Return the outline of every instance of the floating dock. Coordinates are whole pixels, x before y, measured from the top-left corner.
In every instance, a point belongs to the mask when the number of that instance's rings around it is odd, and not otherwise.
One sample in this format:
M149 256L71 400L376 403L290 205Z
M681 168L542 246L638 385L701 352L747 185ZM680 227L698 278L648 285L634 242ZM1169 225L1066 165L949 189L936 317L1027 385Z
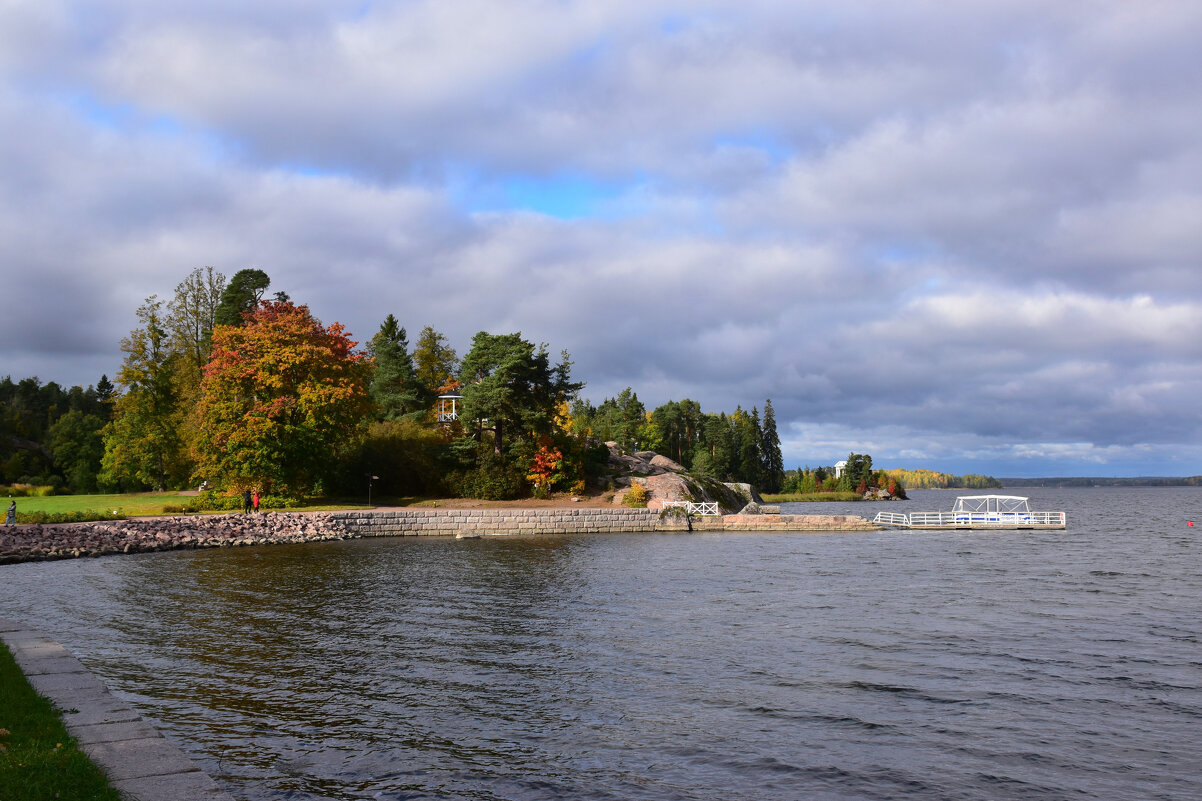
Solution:
M1066 514L1062 511L1031 511L1028 497L999 495L959 496L951 512L915 512L907 513L879 512L873 520L875 524L896 528L921 529L984 529L1007 530L1036 529L1066 529Z

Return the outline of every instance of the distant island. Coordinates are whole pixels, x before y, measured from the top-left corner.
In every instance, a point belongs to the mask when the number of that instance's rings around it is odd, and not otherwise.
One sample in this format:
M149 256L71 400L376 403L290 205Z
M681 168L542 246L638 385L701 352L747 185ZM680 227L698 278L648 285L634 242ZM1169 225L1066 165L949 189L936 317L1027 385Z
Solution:
M1055 477L1033 478L1004 478L998 479L1003 486L1016 488L1029 487L1189 487L1202 486L1202 476L1186 477Z

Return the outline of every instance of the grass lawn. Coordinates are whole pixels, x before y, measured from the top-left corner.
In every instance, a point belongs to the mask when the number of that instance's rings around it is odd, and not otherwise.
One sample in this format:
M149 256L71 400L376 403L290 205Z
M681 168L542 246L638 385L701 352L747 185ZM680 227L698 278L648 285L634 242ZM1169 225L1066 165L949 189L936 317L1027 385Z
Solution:
M153 515L162 514L164 505L181 505L189 499L176 492L155 493L39 496L35 497L17 497L10 500L16 500L18 513L29 512L67 513L87 511L119 511L128 516ZM6 510L10 499L0 497L0 502Z
M52 703L36 694L4 644L0 642L0 796L7 801L51 801L55 799L79 799L83 801L120 801L121 795L109 786L105 776L77 746L67 732Z
M39 496L11 498L17 502L18 523L22 523L21 514L40 512L58 514L97 512L118 512L128 517L164 515L164 506L181 506L193 499L177 492L149 492L147 493ZM365 504L332 500L323 500L308 506L292 507L281 511L317 511L366 508ZM10 499L0 495L0 513L7 509ZM375 505L383 505L382 500ZM264 511L274 511L266 507ZM211 512L217 514L225 512Z

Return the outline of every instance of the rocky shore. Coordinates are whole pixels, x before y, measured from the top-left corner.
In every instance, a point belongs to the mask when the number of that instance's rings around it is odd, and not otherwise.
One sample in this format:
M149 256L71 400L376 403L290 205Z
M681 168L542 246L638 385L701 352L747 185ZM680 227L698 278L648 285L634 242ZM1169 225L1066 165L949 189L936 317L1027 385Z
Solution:
M133 519L121 521L54 525L27 525L0 530L0 564L7 563L184 549L310 542L352 538L343 526L331 522L329 513L314 513L286 513L207 515Z

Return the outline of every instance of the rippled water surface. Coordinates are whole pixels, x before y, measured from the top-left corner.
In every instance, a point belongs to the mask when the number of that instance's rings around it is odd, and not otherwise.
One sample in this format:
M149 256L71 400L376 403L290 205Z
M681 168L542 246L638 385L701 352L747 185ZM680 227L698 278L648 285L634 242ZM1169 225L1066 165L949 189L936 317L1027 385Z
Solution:
M0 567L0 613L54 635L187 751L238 799L930 799L1202 798L1202 562L1195 518L1202 524L1202 489L1030 490L1033 508L1067 510L1068 531L560 536L466 540L390 539L147 555ZM949 509L955 494L926 492L889 509ZM795 510L873 515L872 504Z

